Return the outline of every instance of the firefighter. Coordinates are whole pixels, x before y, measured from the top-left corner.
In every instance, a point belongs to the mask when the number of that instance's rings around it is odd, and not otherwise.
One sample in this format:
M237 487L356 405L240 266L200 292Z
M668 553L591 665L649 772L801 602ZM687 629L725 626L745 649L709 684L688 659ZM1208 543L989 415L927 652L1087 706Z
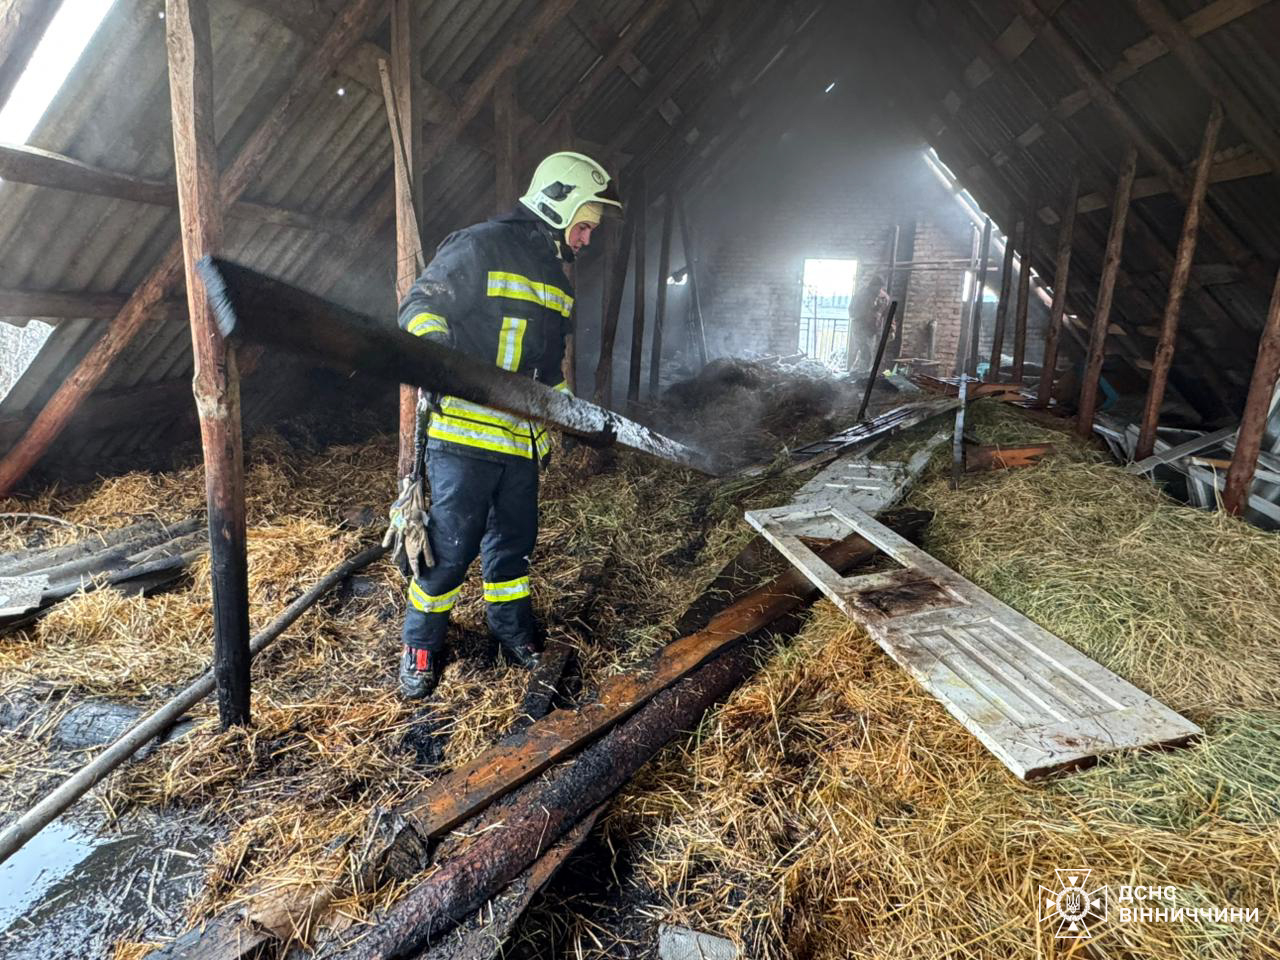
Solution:
M528 668L536 665L541 643L530 596L529 563L537 535L539 469L550 449L544 425L452 396L434 397L426 432L426 473L430 495L429 509L419 482L407 477L392 508L388 542L395 542L397 560L410 579L399 674L400 692L410 700L428 697L438 684L449 616L472 560L481 553L488 626L506 660ZM399 308L398 321L403 329L568 393L561 367L573 298L562 267L587 245L605 213L622 209L605 168L582 153L562 152L547 156L536 169L528 190L512 211L447 236Z

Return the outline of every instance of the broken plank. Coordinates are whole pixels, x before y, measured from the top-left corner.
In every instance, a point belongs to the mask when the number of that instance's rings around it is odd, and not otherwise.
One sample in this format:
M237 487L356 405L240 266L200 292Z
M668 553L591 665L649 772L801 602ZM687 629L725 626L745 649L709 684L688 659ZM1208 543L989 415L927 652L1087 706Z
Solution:
M1201 734L1200 728L980 588L862 512L828 514L868 540L903 567L893 573L844 578L828 567L790 532L793 522L811 520L811 511L784 507L748 512L746 518L851 619L863 624L876 642L1019 778L1028 779L1093 762L1099 757L1125 749L1182 744Z

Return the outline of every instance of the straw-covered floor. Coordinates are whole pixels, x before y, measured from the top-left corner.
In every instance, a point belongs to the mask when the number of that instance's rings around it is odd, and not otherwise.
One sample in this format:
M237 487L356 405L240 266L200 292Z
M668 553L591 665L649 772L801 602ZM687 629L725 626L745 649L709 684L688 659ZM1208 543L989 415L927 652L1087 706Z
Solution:
M911 496L913 505L936 511L925 546L986 588L1205 727L1208 736L1192 749L1123 758L1098 769L1031 785L1020 784L832 606L820 603L802 634L712 714L693 741L668 749L613 806L603 847L618 851L627 893L565 899L553 892L533 910L521 933L525 945L545 944L548 930L568 939L560 949L600 955L610 940L596 931L589 900L627 899L625 913L692 925L736 938L753 958L1089 956L1060 947L1035 921L1036 886L1052 885L1055 868L1087 866L1109 884L1177 884L1180 905L1259 907L1261 924L1109 924L1101 944L1117 956L1260 957L1280 915L1280 539L1171 502L1063 434L1046 430L991 402L971 407L974 430L985 440L1016 444L1052 439L1062 452L1038 468L970 477L959 492L950 491L939 464ZM353 597L332 597L296 624L254 667L254 723L247 731L217 732L210 703L186 738L119 773L93 795L109 813L139 805L170 810L216 825L225 837L205 866L207 883L189 909L190 921L280 887L323 883L350 874L367 818L491 743L514 720L526 674L484 664L483 611L476 576L465 587L452 636L457 658L448 666L438 705L425 715L399 701L394 688L402 583L387 564ZM749 538L742 507L783 502L802 477L717 484L639 457L619 455L599 475L580 470L583 453L561 455L545 478L535 600L552 636L572 641L582 657L585 686L631 665L672 636L672 624L710 578ZM0 639L0 677L6 690L37 685L58 705L87 696L155 703L205 665L210 647L207 568L197 567L190 585L146 599L106 591L75 598L37 627ZM362 506L381 514L393 488L394 442L387 440L299 453L277 438L260 438L251 446L248 487L254 625L262 625L295 594L380 532L347 521ZM202 508L202 478L198 466L165 474L135 474L1 508L47 512L86 526L120 526L146 516L178 519ZM3 810L20 811L33 798L31 779L16 770L74 768L86 755L66 756L48 748L50 721L0 744ZM833 425L814 415L807 437L787 438L805 417L772 418L759 440L810 439ZM392 899L398 890L361 894L340 905L349 917ZM121 943L119 958L144 954L140 942ZM894 442L881 456L903 451L911 438Z
M1053 440L1061 453L1038 467L968 477L960 491L950 490L941 462L909 500L936 513L925 545L935 556L1205 728L1205 738L1192 748L1130 755L1086 771L1029 784L1017 781L834 606L821 602L801 635L705 722L694 741L664 754L615 804L608 823L610 845L628 848L652 900L645 914L730 936L755 960L809 957L1173 957L1199 960L1280 955L1280 538L1229 518L1183 507L1061 434L1050 433L991 402L970 408L980 439L1014 444ZM1092 867L1091 881L1111 884L1113 913L1092 944L1054 939L1052 926L1036 924L1037 886L1055 887L1055 868ZM1258 908L1253 925L1209 920L1119 923L1116 896L1121 884L1177 887L1175 906Z
M366 823L375 807L390 807L446 769L464 763L494 742L515 718L529 675L489 664L478 572L465 584L450 633L454 656L431 708L405 704L394 690L404 581L383 561L356 595L329 597L253 663L253 726L220 734L211 700L198 707L194 733L121 770L91 796L111 816L140 805L199 819L227 837L213 852L203 892L190 906L189 922L278 889L322 884L354 874ZM534 563L535 603L551 638L569 641L577 649L583 687L634 664L672 637L675 619L750 535L739 519L744 505L779 502L799 480L773 477L722 484L624 452L607 456L602 472L583 471L589 451L559 454L543 478L541 531ZM207 665L212 641L208 560L178 589L144 598L107 589L76 596L29 629L0 638L0 695L40 693L49 708L0 744L0 811L20 814L61 773L69 773L92 755L54 750L50 738L63 711L85 697L157 705ZM382 534L380 519L394 487L395 438L304 452L269 434L253 441L247 455L251 621L257 630L329 569ZM39 512L73 522L75 528L22 524L7 534L5 549L62 542L150 517L173 522L203 509L203 476L199 465L162 474L137 473L0 505L0 511ZM340 903L340 912L353 918L397 896L397 889L382 889ZM365 506L373 510L373 526L352 526ZM137 955L138 943L125 943L121 955ZM782 438L764 434L774 448Z

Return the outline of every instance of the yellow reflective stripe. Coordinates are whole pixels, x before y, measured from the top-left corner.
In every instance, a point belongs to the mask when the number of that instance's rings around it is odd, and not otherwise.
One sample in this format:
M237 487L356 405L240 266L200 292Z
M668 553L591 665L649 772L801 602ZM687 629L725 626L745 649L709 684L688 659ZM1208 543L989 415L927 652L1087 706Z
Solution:
M545 430L539 432L536 436L536 447L539 459L545 457L550 449L550 440Z
M411 580L408 593L409 602L416 610L426 613L439 613L448 612L456 603L460 590L460 586L441 595L435 596L427 594L418 584L416 580Z
M507 581L495 583L483 582L484 599L489 603L508 602L530 596L530 583L528 575Z
M553 387L554 390L573 396L572 391L565 380L560 382Z
M527 437L520 443L520 438L501 428L447 417L433 416L428 431L428 437L473 447L528 458L532 458L532 449Z
M487 292L489 296L521 300L535 303L557 312L566 318L570 315L574 301L567 292L550 284L539 282L515 273L500 271L489 271L487 277Z
M416 315L411 319L407 327L408 331L416 336L424 336L431 333L448 333L448 324L446 319L439 315L424 312Z
M458 416L462 418L501 426L511 431L527 435L529 431L529 421L514 415L452 396L447 396L441 399L441 407L445 414Z
M504 317L498 343L497 365L508 371L514 371L518 369L522 353L522 343L527 324L527 319Z

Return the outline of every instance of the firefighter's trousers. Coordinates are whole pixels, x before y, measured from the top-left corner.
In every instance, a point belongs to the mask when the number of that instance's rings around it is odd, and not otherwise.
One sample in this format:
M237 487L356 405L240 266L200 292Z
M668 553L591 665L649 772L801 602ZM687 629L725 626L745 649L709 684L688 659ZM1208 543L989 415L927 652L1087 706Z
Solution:
M538 465L534 460L503 456L502 463L432 448L426 460L431 499L428 537L436 564L411 581L402 638L408 647L442 652L450 613L472 560L482 553L483 585L489 628L500 643L511 648L537 646L538 638L531 600L528 572L530 557L536 543L538 516Z

